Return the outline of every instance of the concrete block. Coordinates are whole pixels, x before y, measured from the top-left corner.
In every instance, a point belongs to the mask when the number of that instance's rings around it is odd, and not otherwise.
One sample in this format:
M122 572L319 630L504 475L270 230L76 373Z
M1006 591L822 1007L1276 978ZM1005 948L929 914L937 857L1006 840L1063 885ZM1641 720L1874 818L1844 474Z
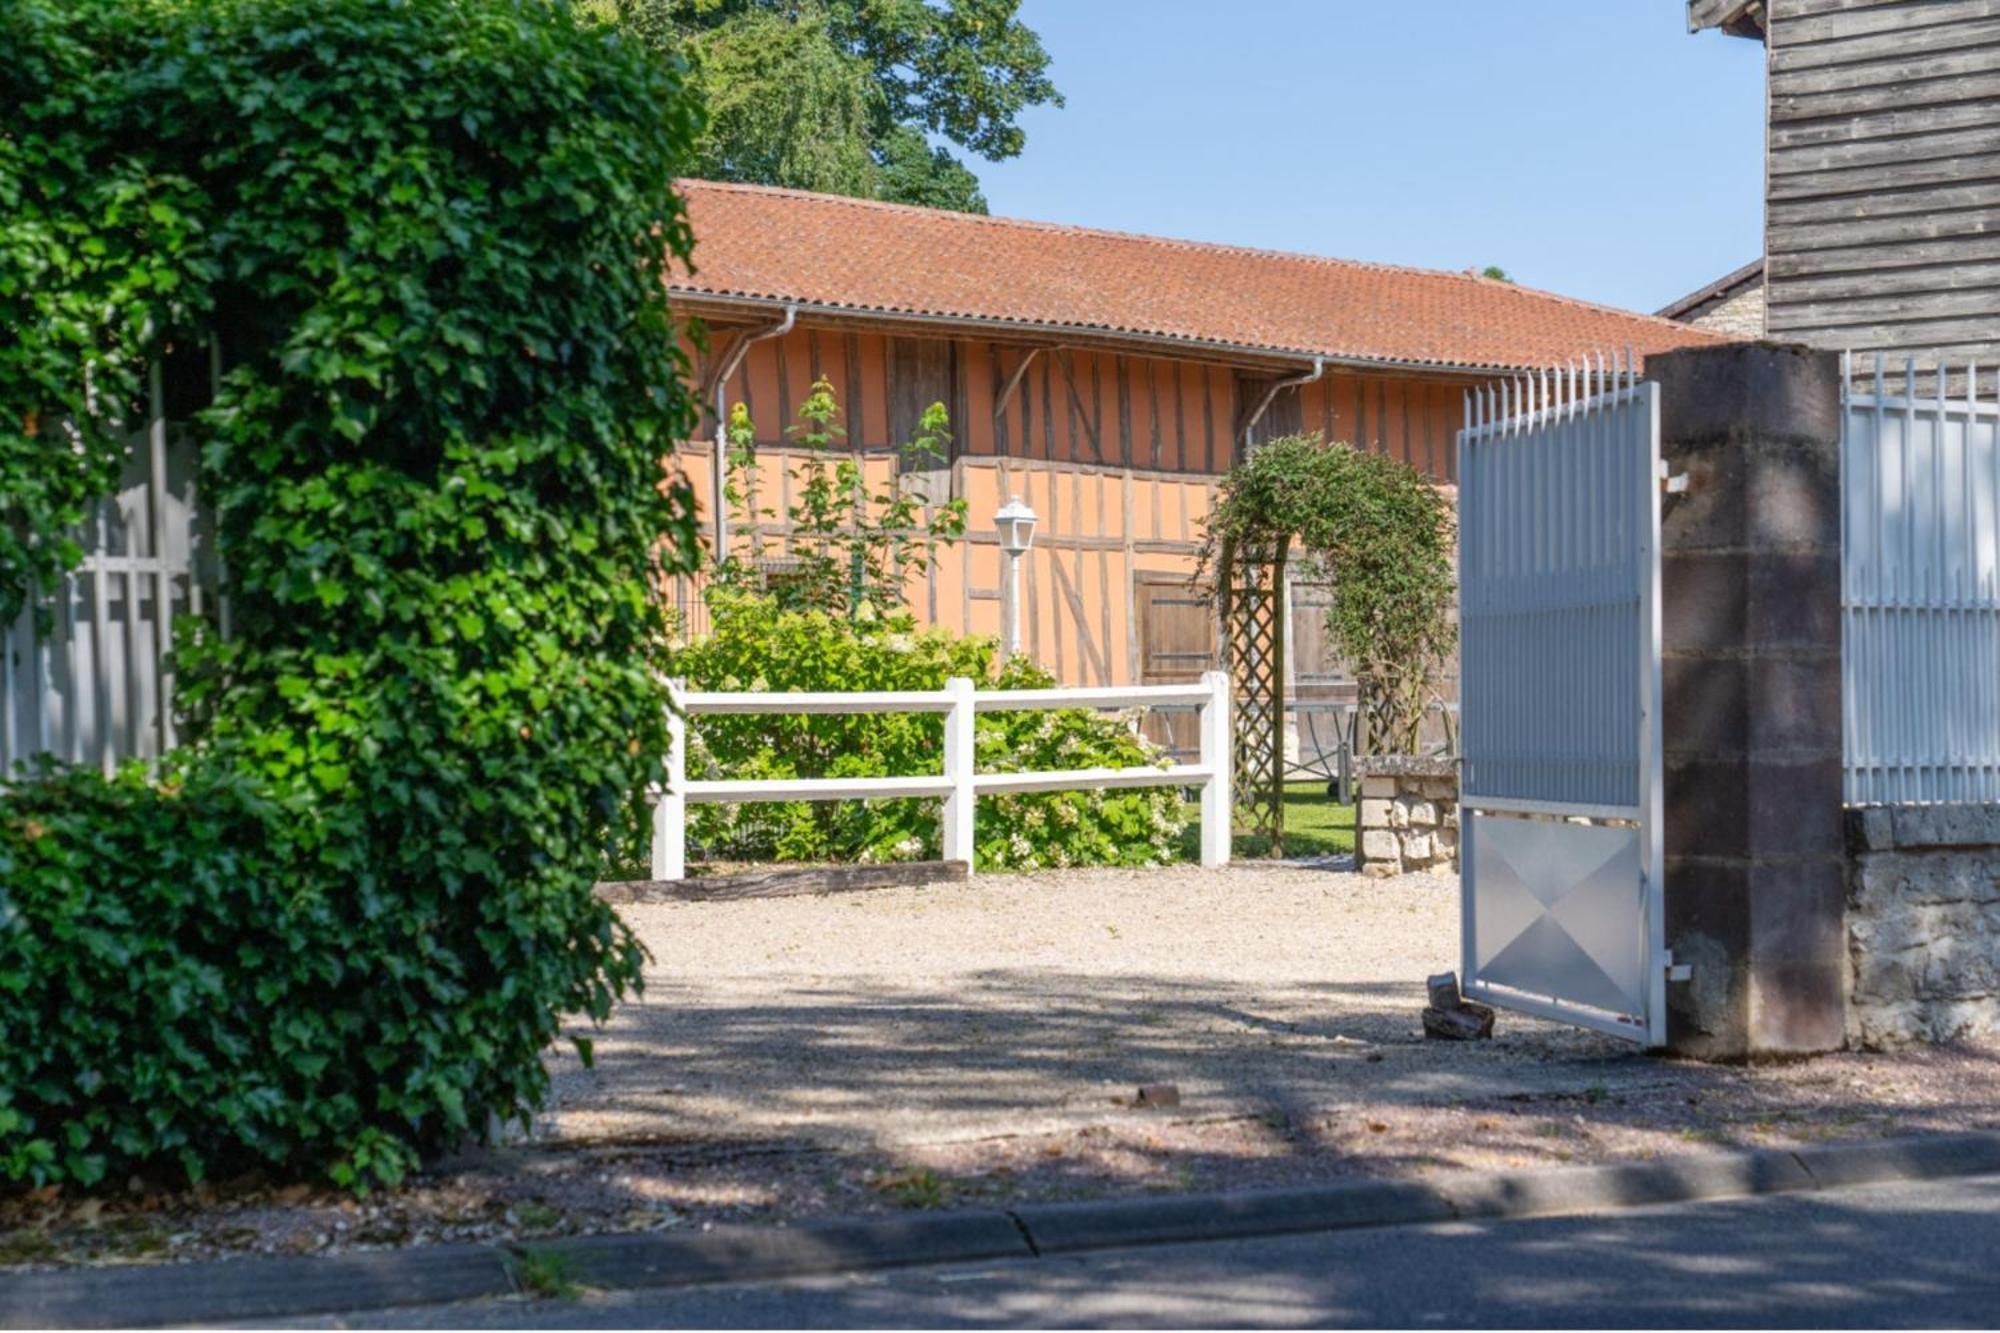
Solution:
M1023 1205L1013 1210L1041 1254L1145 1244L1181 1243L1296 1232L1441 1221L1451 1218L1450 1206L1430 1187L1413 1182L1373 1181L1314 1188L1094 1202Z
M502 1250L487 1245L439 1244L410 1249L304 1257L230 1260L218 1263L148 1264L11 1274L0 1288L0 1327L99 1327L268 1322L272 1320L361 1309L451 1302L509 1294L513 1289Z
M1976 1132L1865 1142L1801 1147L1794 1155L1820 1189L1908 1180L1985 1174L2000 1171L2000 1133Z
M1814 1180L1786 1151L1766 1150L1746 1153L1704 1155L1594 1167L1571 1167L1552 1171L1507 1173L1440 1180L1440 1189L1463 1217L1487 1217L1548 1215L1807 1189Z
M1885 808L1891 822L1893 845L1899 849L1942 847L2000 847L2000 805L1985 803L1902 805Z
M885 1263L920 1264L1031 1257L1032 1251L1011 1219L999 1210L970 1210L921 1216L853 1220L788 1228L741 1226L686 1233L644 1233L580 1238L546 1243L544 1247L566 1257L572 1278L582 1285L626 1288L746 1280L880 1267Z

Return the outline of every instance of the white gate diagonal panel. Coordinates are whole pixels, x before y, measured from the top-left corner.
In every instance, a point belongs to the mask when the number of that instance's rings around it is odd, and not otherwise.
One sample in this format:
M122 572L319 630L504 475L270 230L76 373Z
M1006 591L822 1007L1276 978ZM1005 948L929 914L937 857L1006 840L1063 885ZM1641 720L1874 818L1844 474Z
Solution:
M1589 1027L1657 1047L1665 1041L1659 696L1659 429L1657 386L1637 380L1629 356L1624 364L1575 366L1509 381L1469 396L1459 447L1461 623L1461 882L1465 994L1481 1001Z

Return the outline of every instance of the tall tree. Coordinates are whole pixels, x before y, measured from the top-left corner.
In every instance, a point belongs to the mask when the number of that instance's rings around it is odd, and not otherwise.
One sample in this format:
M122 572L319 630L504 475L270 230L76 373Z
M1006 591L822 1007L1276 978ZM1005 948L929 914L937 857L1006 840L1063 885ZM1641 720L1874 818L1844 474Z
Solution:
M954 149L994 162L1018 156L1026 139L1017 118L1027 106L1063 103L1047 74L1049 59L1037 35L1017 19L1020 0L574 0L580 9L623 26L661 52L685 60L708 107L708 124L688 173L715 179L744 181L977 212L987 209L976 176Z

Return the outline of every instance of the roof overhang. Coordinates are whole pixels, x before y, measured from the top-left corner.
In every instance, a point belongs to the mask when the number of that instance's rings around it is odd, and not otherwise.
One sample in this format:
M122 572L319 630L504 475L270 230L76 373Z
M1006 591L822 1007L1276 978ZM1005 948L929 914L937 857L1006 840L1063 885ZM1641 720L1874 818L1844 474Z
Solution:
M1764 279L1764 260L1759 258L1689 293L1655 312L1659 317L1677 320L1683 319L1705 305L1762 283Z
M1765 0L1688 0L1688 23L1691 34L1713 27L1729 35L1764 40L1766 33Z
M677 313L699 317L708 323L764 319L791 306L819 323L882 332L933 336L947 330L1027 346L1072 346L1221 363L1263 372L1309 370L1316 360L1330 367L1434 378L1481 380L1535 368L1528 365L1475 365L1356 356L1303 349L1278 348L1080 325L1036 322L969 315L945 315L890 311L787 298L721 294L669 284L669 297Z

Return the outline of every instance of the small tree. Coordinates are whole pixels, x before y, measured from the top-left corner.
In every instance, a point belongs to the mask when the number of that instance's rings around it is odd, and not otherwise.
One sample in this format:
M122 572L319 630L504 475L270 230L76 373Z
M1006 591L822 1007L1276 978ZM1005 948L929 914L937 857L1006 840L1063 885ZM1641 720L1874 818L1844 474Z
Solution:
M1355 668L1364 704L1363 747L1397 753L1415 750L1432 679L1456 642L1450 611L1455 584L1451 557L1455 528L1451 506L1420 472L1396 460L1326 443L1315 433L1261 443L1250 458L1224 477L1221 497L1208 517L1201 572L1221 584L1238 577L1246 561L1281 572L1293 545L1301 547L1300 558L1330 582L1333 598L1327 624L1335 647Z
M796 573L768 588L782 610L820 610L855 620L867 611L889 612L905 605L907 580L928 570L939 547L964 537L966 505L962 497L931 508L905 484L906 468L943 462L951 439L945 405L933 402L920 417L916 434L896 449L896 464L886 487L870 494L861 460L842 448L846 435L831 382L816 379L787 434L808 453L789 473L797 498L787 511L794 533L788 555L800 565ZM755 566L767 551L755 521L774 512L759 505L754 423L741 403L732 410L727 430L725 503L751 523L751 563L727 555L720 564L723 584L738 587L761 581ZM828 454L837 449L841 456L829 465Z

